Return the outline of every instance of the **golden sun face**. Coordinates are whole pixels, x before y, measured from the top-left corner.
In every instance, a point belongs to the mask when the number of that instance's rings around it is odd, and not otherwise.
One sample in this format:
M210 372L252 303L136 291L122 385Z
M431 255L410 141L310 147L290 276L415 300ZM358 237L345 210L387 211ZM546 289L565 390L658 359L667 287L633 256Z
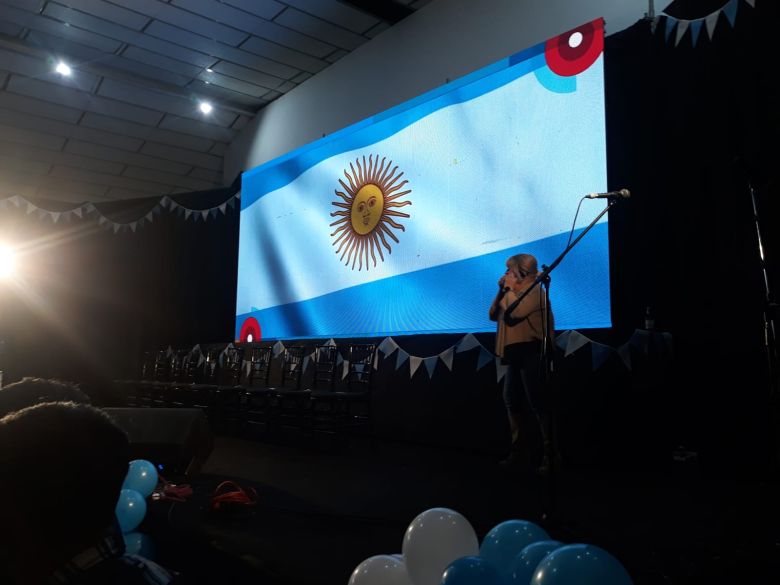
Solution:
M400 181L403 172L397 173L398 168L384 157L380 161L378 156L370 155L367 162L365 156L350 164L350 171L344 170L347 185L342 178L338 180L344 191L335 190L335 194L343 200L331 202L338 210L331 213L331 217L340 217L330 226L337 226L330 236L335 237L333 245L337 247L334 253L341 254L340 259L353 269L358 265L358 270L362 270L365 260L365 268L369 270L369 255L373 263L373 267L377 266L377 252L381 261L384 261L383 246L389 254L392 250L385 236L398 243L398 239L391 229L405 231L404 226L394 221L392 217L409 218L411 215L395 210L411 204L411 201L398 201L402 197L410 193L412 189L402 190L407 184L407 180Z

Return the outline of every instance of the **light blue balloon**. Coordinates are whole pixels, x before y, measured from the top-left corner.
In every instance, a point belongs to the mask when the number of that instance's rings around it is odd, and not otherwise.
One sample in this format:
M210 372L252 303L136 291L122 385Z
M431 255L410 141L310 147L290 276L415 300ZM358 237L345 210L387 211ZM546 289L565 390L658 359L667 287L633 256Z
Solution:
M125 553L140 556L154 561L154 547L151 538L145 534L138 532L131 532L122 535L125 543Z
M542 528L531 522L522 520L508 520L497 525L486 535L480 548L480 556L491 564L505 580L509 577L514 559L529 544L540 541L550 540L550 536Z
M466 556L455 560L446 568L442 576L441 585L503 585L503 582L499 574L492 565L479 556Z
M135 490L142 494L144 497L148 497L154 490L158 481L158 473L156 468L151 462L139 459L131 461L122 488L127 489Z
M141 522L145 516L147 507L145 499L138 491L129 489L121 489L118 501L115 509L115 513L121 529L123 533L132 532Z
M631 578L626 570L616 558L606 551L596 546L585 544L573 544L560 547L548 554L538 565L531 580L531 585L569 585L573 583L580 585L633 585Z
M564 545L560 541L546 540L533 543L527 546L516 556L511 565L508 585L527 585L529 584L537 566L549 553Z

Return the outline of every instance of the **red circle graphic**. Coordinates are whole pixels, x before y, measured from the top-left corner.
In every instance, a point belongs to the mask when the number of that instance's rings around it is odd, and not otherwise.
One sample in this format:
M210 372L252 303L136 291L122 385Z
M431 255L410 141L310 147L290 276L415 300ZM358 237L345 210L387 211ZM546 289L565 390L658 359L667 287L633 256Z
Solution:
M558 75L567 77L576 75L584 71L594 63L602 52L604 47L603 36L603 19L597 19L548 40L545 46L545 56L548 67Z

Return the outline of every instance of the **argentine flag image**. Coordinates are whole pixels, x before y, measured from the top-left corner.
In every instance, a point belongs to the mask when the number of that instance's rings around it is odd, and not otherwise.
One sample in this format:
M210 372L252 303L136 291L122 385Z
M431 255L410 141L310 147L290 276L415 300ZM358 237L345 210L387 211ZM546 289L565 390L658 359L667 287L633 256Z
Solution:
M384 336L401 334L486 332L496 328L486 315L507 257L522 252L534 254L541 264L549 264L566 248L578 202L585 193L607 191L603 66L603 24L600 18L244 173L242 185L235 339L289 339ZM608 232L605 215L552 273L551 300L558 328L610 327ZM584 203L573 238L602 210L598 203Z

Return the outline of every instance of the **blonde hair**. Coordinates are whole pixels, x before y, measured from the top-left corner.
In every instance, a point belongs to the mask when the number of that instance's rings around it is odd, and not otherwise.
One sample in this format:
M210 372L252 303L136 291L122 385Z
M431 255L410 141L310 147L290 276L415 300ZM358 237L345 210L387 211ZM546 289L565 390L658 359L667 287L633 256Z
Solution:
M516 272L522 272L531 275L536 275L538 270L536 258L532 255L528 254L517 254L508 258L506 262L507 266L511 268Z

